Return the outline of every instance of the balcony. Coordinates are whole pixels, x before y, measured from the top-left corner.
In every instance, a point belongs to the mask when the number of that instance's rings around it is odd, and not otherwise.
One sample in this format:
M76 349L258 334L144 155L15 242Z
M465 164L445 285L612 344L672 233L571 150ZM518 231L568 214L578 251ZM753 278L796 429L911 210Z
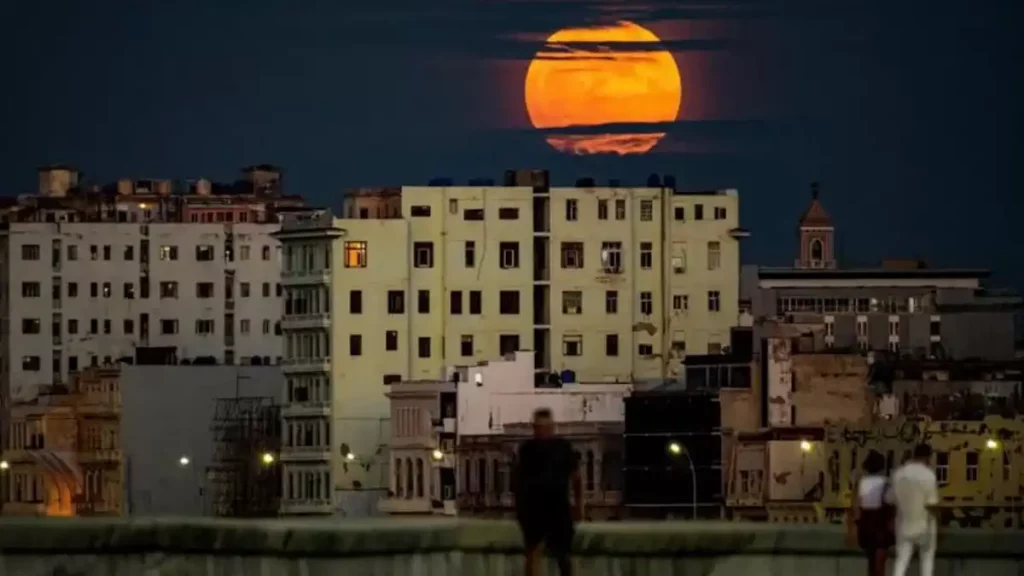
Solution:
M282 318L281 325L282 330L297 330L327 328L330 326L330 315L325 313L317 314L298 314L286 315Z
M329 416L331 413L331 403L328 401L309 401L305 402L291 402L283 405L281 411L283 417L296 417Z
M330 500L322 499L311 500L301 499L282 499L280 505L280 513L283 515L302 515L325 514L333 514L334 508Z
M331 457L331 450L329 446L282 446L280 456L281 462L329 462Z
M316 285L329 285L330 281L331 275L329 270L292 270L281 272L281 282L283 286Z
M287 358L282 360L281 366L282 372L286 374L315 372L318 373L330 373L331 367L331 359L326 358Z
M97 449L95 450L83 450L77 453L77 457L80 464L121 464L123 457L122 449Z
M379 501L379 508L382 513L391 514L434 514L433 504L429 498L416 498L412 499L396 498L386 498Z

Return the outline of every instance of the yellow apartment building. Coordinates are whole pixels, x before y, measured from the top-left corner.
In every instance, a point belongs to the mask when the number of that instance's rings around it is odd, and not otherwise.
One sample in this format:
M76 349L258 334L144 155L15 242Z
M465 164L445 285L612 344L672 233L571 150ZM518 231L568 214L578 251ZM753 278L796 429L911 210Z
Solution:
M120 439L120 407L119 370L92 367L74 375L70 388L52 386L33 401L12 405L10 416L9 444L0 461L0 491L3 515L22 516L122 515L124 500L123 460Z
M537 383L558 380L583 384L681 378L681 362L686 353L724 352L738 318L740 237L738 195L734 189L686 194L667 187L548 187L546 172L527 172L504 186L437 186L358 191L346 197L341 219L326 212L298 214L284 221L278 237L283 246L285 368L289 389L283 415L286 430L298 426L298 444L285 442L282 464L320 477L328 473L334 492L314 486L307 505L293 505L283 513L325 513L337 504L338 492L374 490L383 493L389 484L386 449L389 438L387 384L439 377L445 365L470 365L518 350L535 350Z

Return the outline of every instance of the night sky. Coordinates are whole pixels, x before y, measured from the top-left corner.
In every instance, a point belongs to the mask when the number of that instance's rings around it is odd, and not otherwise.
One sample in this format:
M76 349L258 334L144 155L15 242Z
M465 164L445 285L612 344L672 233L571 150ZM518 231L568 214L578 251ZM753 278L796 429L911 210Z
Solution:
M743 247L746 262L783 265L794 259L796 221L809 199L809 182L821 181L822 199L839 227L839 257L848 264L869 264L886 257L923 258L933 265L992 266L1002 283L1023 287L1021 218L1024 177L1024 75L1023 1L989 0L974 3L918 0L736 1L461 0L161 1L118 0L46 2L17 0L0 6L0 191L9 194L31 191L39 164L73 163L95 182L127 177L234 179L243 165L266 162L284 167L288 189L332 206L347 187L425 183L432 177L499 177L505 168L548 168L559 185L586 176L641 185L649 173L674 174L682 189L739 188L743 222L754 234ZM595 25L620 19L632 20L656 32L675 56L686 92L679 118L658 147L644 156L568 156L552 150L529 122L522 99L526 65L548 35L567 26Z

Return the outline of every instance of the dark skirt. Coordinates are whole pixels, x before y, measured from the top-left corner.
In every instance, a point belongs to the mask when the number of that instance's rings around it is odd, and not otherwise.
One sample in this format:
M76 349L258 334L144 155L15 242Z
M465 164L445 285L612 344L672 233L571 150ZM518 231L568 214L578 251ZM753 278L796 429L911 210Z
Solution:
M876 509L861 509L857 525L858 542L861 548L867 551L872 551L891 547L894 543L891 508L886 507Z

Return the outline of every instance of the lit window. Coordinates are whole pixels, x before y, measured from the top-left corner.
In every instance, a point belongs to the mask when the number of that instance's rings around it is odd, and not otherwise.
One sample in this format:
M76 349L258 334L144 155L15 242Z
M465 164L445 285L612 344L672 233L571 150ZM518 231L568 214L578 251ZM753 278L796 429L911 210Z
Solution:
M352 268L362 268L367 266L367 243L363 241L346 241L344 246L345 260L345 267Z

